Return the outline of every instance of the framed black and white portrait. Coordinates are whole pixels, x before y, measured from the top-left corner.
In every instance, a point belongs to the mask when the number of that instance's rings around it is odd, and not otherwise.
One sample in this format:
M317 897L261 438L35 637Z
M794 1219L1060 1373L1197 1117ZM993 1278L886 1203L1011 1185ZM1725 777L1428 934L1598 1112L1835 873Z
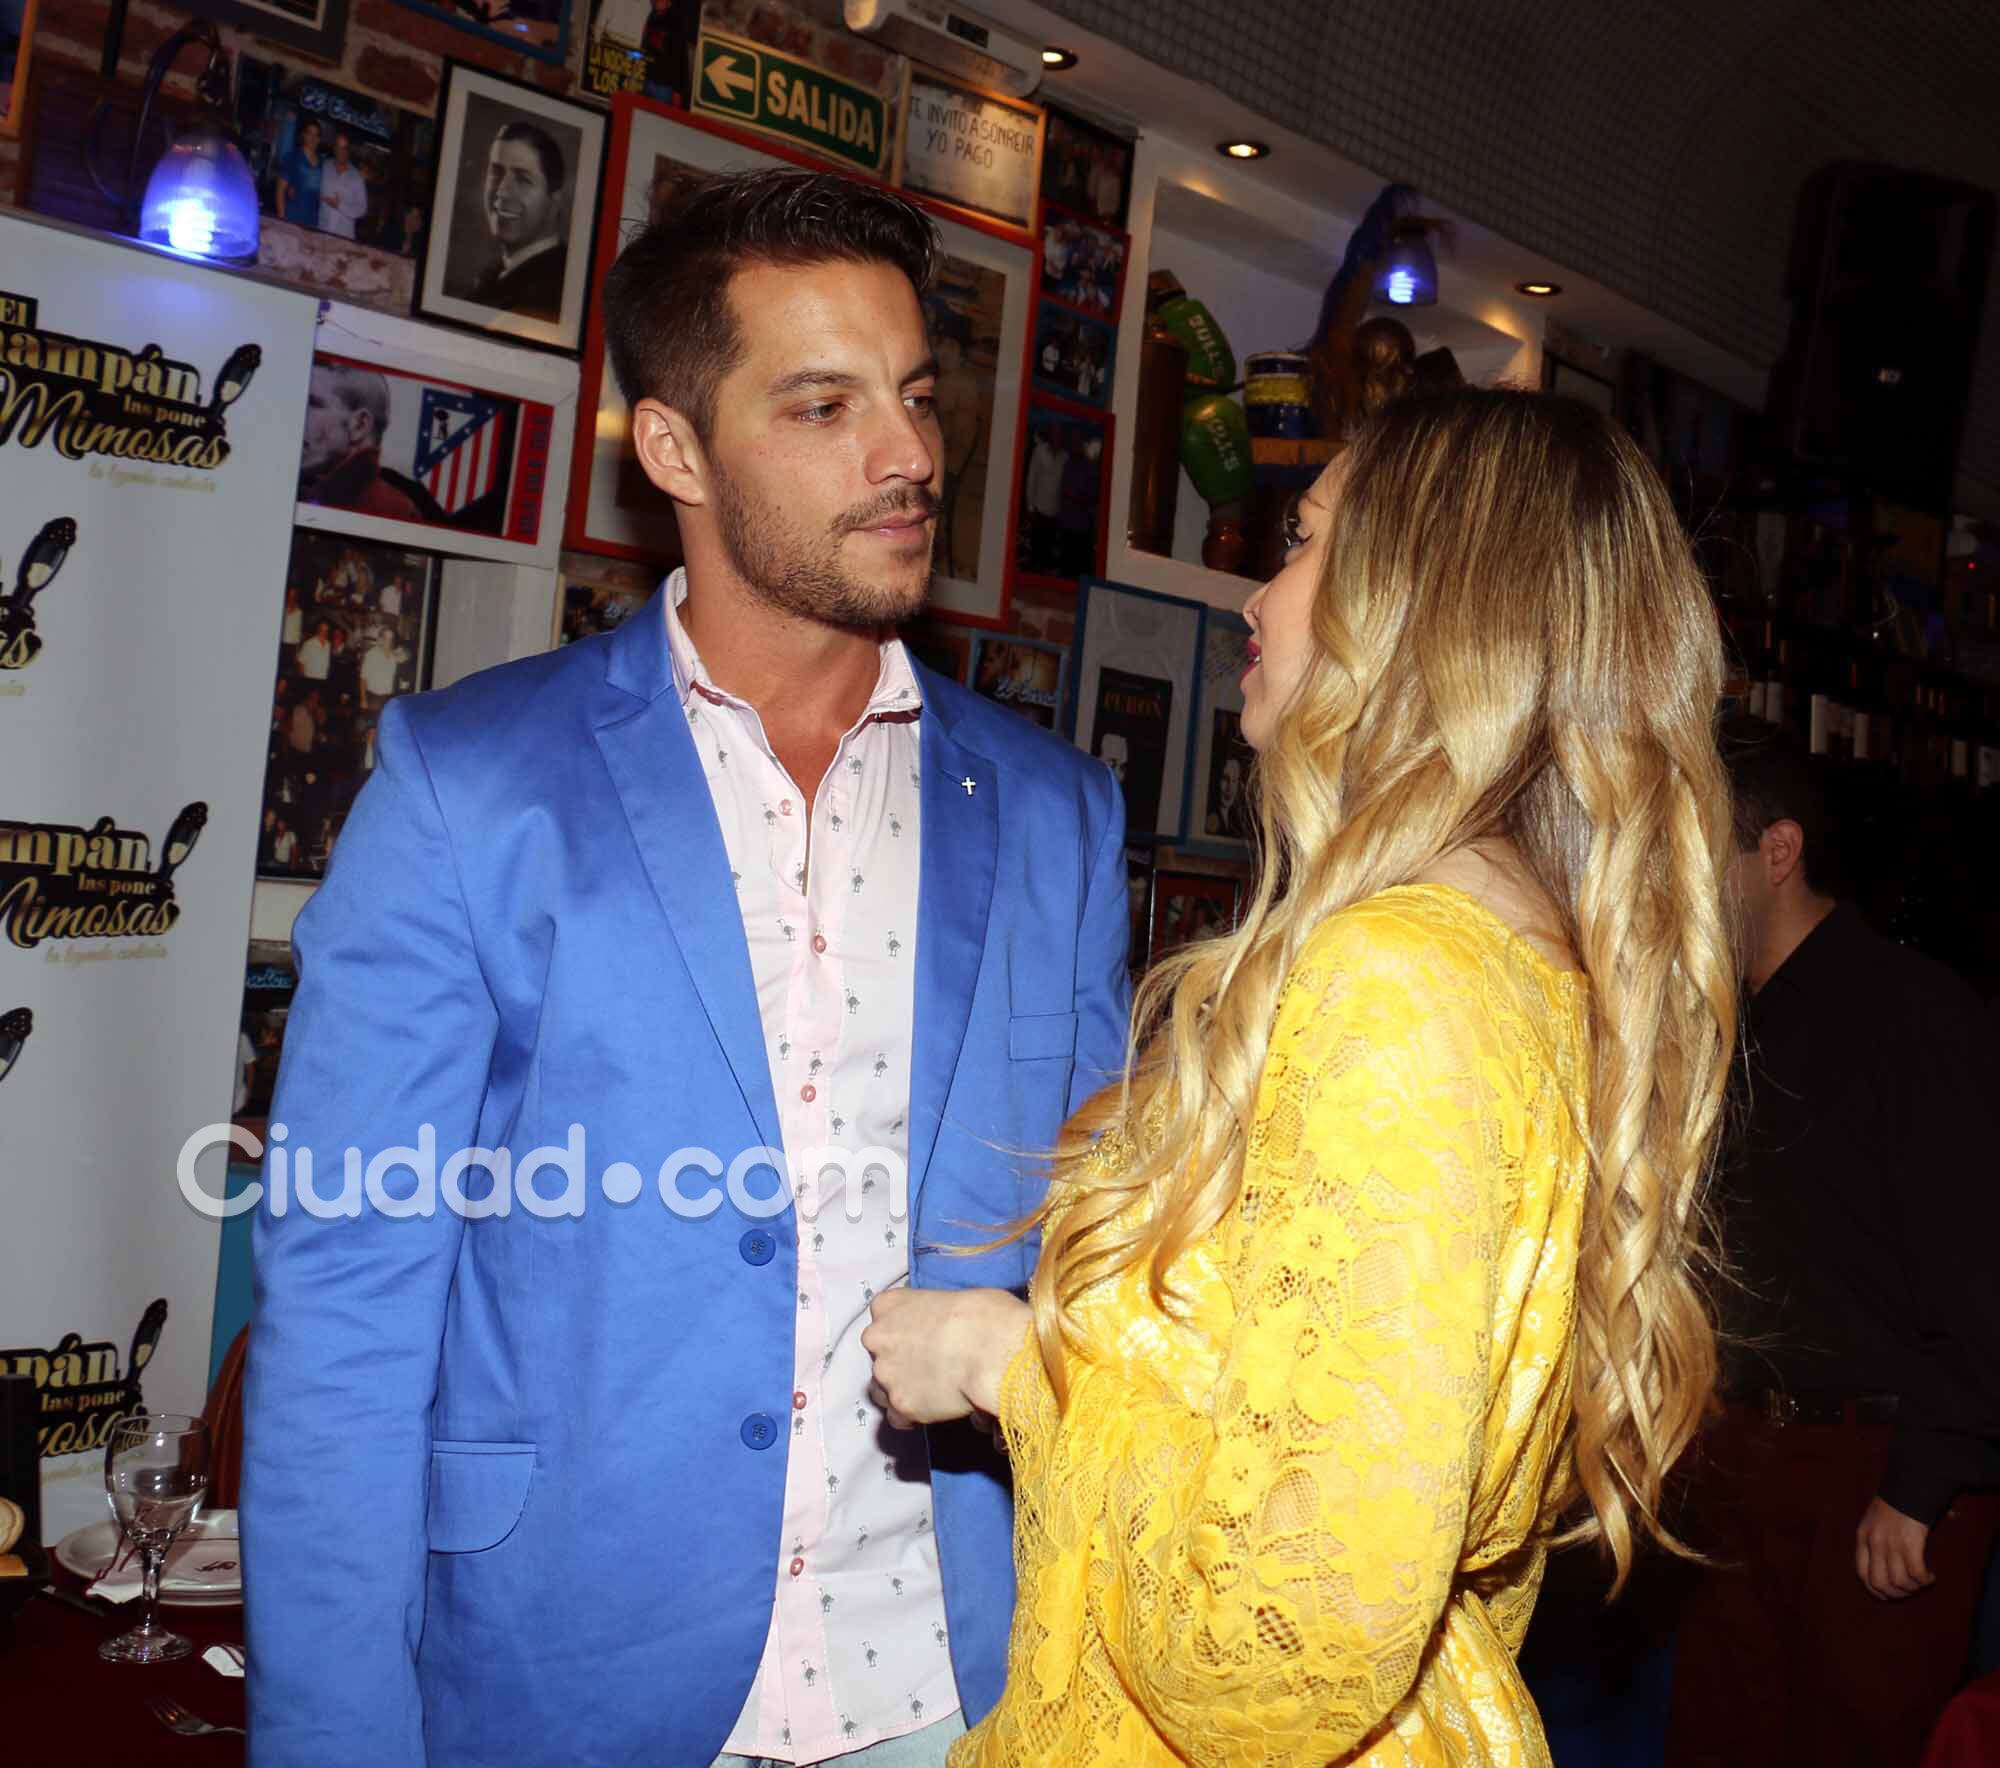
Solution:
M440 110L437 183L415 304L418 313L550 348L574 352L581 339L606 123L602 113L553 97L538 88L453 62L447 66Z
M1202 604L1120 584L1086 578L1079 598L1075 666L1072 673L1072 727L1076 745L1106 763L1120 783L1126 806L1128 840L1179 842L1184 830L1193 706L1205 611Z

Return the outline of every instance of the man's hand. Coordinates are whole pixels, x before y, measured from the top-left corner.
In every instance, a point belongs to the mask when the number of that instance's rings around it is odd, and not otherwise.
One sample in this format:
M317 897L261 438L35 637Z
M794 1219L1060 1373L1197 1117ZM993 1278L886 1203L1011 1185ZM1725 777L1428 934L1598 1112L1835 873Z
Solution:
M1871 1502L1858 1527L1856 1539L1856 1570L1863 1584L1877 1599L1892 1600L1909 1596L1935 1582L1924 1557L1929 1528L1877 1497Z
M875 1362L871 1394L897 1429L998 1411L1000 1379L1027 1332L1031 1312L1026 1303L999 1289L920 1290L898 1287L877 1294L872 1305L872 1322L861 1338Z

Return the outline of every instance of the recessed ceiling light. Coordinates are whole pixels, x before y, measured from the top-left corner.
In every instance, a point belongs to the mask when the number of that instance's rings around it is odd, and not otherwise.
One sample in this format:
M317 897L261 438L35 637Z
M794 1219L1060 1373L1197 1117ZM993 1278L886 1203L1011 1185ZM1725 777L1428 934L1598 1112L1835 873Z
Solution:
M1062 71L1072 68L1077 64L1078 58L1075 52L1053 45L1043 47L1041 57L1045 70Z
M1227 157L1242 161L1256 160L1267 156L1272 151L1267 143L1251 140L1228 140L1217 143L1217 151Z
M1522 281L1515 285L1519 293L1533 297L1542 298L1554 297L1562 292L1561 285L1546 281Z

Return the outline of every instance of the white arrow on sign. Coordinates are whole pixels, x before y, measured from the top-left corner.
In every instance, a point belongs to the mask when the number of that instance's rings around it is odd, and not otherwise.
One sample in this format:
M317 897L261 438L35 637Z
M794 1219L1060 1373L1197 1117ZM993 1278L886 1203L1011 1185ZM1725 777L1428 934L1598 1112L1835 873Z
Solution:
M704 72L708 81L726 101L734 101L742 92L754 89L756 82L754 74L740 71L732 54L725 52L716 55L707 63Z

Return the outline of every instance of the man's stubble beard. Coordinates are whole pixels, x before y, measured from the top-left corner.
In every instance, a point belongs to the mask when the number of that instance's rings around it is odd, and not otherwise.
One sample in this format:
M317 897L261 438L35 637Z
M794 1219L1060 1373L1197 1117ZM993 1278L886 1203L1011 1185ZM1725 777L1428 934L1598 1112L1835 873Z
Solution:
M913 575L908 587L887 587L866 583L841 569L838 550L846 534L869 521L921 508L936 516L937 498L917 487L919 503L909 495L845 514L816 539L803 535L772 510L753 506L728 474L718 471L712 475L719 537L736 575L765 605L794 617L864 632L902 623L919 613L927 602L932 572L928 553L922 573Z

